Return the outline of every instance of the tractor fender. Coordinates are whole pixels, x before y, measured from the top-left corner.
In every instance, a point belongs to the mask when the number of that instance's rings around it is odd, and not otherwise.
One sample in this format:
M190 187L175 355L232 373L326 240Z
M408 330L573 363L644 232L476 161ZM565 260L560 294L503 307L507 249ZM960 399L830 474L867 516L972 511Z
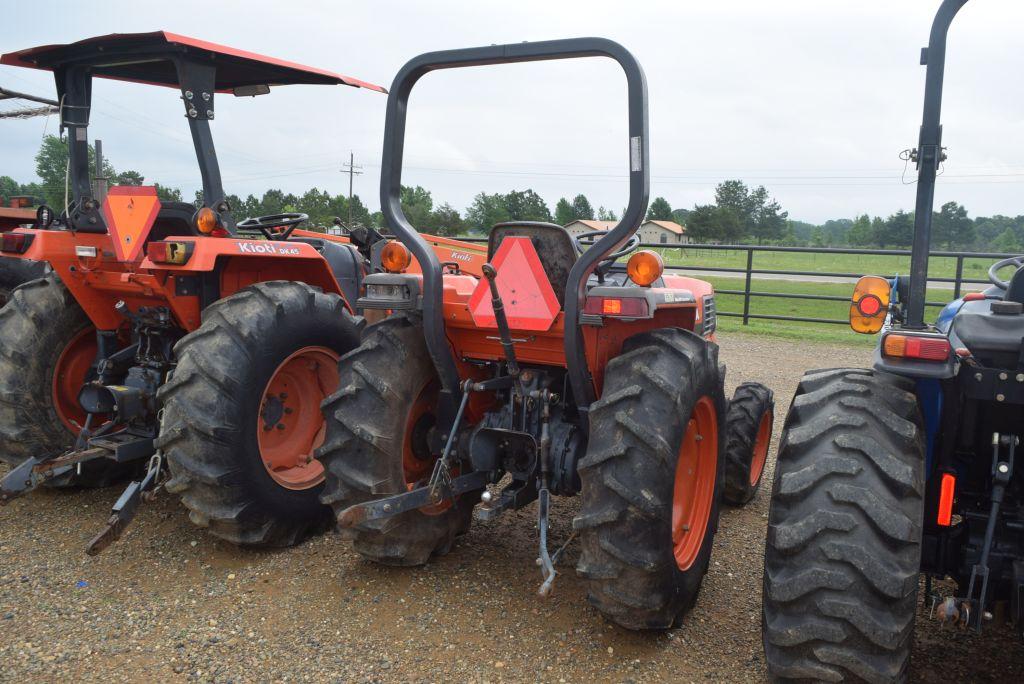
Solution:
M316 240L275 241L239 238L206 238L176 237L172 241L193 242L193 251L187 262L181 265L154 263L147 256L141 263L141 268L173 273L179 277L215 272L219 274L219 297L224 297L255 283L276 280L287 280L307 283L324 291L342 296L348 309L352 311L353 296L358 290L360 262L353 256L336 254L335 250L351 251L350 247L339 243ZM317 247L331 251L329 259ZM332 260L339 269L338 277L332 268Z

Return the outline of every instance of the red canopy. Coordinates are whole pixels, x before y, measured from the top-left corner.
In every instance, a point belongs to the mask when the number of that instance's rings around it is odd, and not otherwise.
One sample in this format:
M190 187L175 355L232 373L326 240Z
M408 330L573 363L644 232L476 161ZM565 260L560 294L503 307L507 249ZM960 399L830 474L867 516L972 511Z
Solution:
M95 76L112 79L148 83L173 87L179 87L177 71L167 57L172 54L187 55L190 59L216 65L216 88L218 92L229 92L236 87L258 85L313 84L344 85L365 88L386 93L383 87L347 76L164 31L147 33L114 34L86 39L72 43L41 46L6 54L0 57L0 64L48 70L70 63L89 64Z

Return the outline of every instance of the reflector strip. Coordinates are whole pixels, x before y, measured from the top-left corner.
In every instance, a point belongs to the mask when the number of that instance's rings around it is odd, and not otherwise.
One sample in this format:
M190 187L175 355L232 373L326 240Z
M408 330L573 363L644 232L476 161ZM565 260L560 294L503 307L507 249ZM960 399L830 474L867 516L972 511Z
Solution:
M952 511L956 480L955 476L949 473L944 473L941 479L939 503L937 517L937 525L949 527L951 525Z

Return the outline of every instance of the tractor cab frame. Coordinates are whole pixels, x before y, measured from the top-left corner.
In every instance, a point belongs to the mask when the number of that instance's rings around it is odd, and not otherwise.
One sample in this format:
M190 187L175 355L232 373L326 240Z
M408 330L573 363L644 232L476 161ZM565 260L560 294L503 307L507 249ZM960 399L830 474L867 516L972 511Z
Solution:
M70 229L86 232L106 233L107 226L99 201L94 197L90 182L87 132L91 115L93 78L99 78L137 82L179 89L195 150L203 188L203 204L220 213L228 231L234 233L234 226L226 200L210 125L215 116L215 101L218 94L252 96L269 93L272 86L292 84L313 84L344 85L385 92L384 88L361 80L164 31L136 34L113 34L79 41L71 44L36 47L4 55L0 64L52 71L56 82L61 128L68 133L70 199L66 218Z

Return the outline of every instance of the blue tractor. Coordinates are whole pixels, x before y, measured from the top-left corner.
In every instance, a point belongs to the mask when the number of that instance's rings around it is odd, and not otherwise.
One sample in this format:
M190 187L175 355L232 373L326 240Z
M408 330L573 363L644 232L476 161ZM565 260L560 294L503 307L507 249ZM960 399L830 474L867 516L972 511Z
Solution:
M812 371L803 376L788 415L777 458L766 543L763 594L763 644L772 679L890 682L907 679L921 576L925 578L925 606L936 618L978 631L1000 614L1020 631L1024 625L1024 467L1016 453L1024 427L1024 256L995 262L988 273L993 286L948 303L934 324L925 321L925 298L936 171L945 157L941 140L940 111L946 37L951 21L968 0L944 0L936 15L921 63L927 66L923 123L914 155L918 174L914 239L909 278L890 279L868 276L858 282L851 302L850 323L857 332L881 333L871 369L846 368ZM932 578L954 580L956 588L945 595L932 589Z

